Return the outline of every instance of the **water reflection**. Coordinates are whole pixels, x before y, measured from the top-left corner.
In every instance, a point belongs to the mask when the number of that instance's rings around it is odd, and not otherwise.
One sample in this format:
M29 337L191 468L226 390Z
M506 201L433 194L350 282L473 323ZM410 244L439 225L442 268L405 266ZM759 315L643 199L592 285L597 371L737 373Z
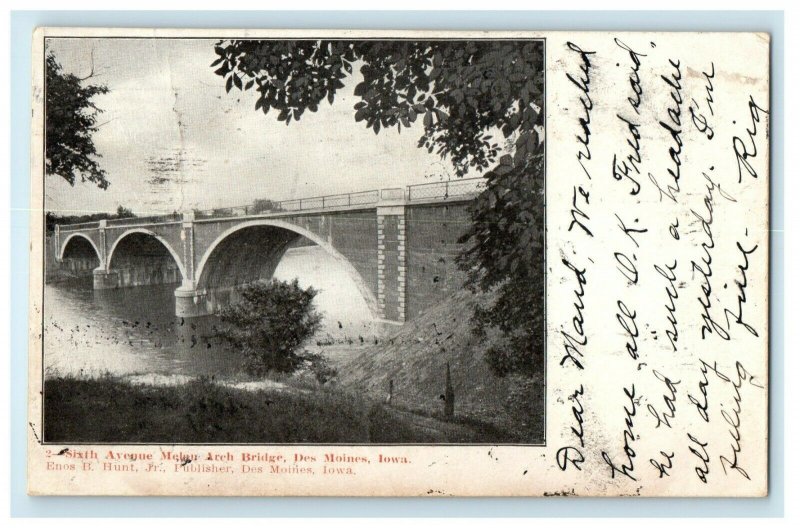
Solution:
M212 375L222 378L235 377L240 373L240 359L220 339L212 337L220 323L216 316L186 319L174 316L174 284L110 290L93 290L90 278L45 285L44 341L45 345L44 365L47 375L68 374L101 375L107 372L117 375L193 376ZM275 272L277 279L288 280L297 277L303 287L311 285L320 291L316 299L317 308L323 313L323 328L315 340L336 342L374 338L378 331L366 304L345 271L319 247L296 248L287 253Z

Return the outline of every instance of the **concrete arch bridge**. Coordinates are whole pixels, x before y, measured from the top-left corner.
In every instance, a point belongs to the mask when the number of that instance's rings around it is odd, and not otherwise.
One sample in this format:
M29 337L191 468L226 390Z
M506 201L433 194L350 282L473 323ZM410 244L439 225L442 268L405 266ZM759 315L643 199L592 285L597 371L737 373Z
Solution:
M56 226L53 251L60 266L93 274L95 290L175 283L175 315L189 317L208 315L236 299L238 287L257 280L271 278L285 252L293 246L317 244L343 265L376 318L401 323L462 286L463 277L453 262L460 249L459 238L471 225L469 206L485 180L476 178L297 200L257 203L248 206L157 216L104 220L97 222Z

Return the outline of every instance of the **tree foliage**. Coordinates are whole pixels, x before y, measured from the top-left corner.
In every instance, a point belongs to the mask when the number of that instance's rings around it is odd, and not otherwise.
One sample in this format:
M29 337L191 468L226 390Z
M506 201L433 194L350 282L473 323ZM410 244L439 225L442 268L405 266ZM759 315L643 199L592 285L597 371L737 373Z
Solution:
M129 209L121 205L119 205L116 211L116 218L131 218L136 216L131 209Z
M243 354L247 371L259 375L271 371L291 373L297 370L309 359L298 353L303 345L320 327L321 316L312 304L317 291L312 288L301 289L296 279L289 283L274 279L270 281L260 281L245 286L240 290L241 300L223 309L219 315L226 328L219 334Z
M78 177L83 181L92 182L102 189L106 189L109 184L105 172L99 165L97 160L101 156L97 153L92 137L98 129L97 117L102 111L91 101L95 95L108 93L108 89L105 85L88 84L74 75L65 73L52 54L48 54L45 60L46 72L46 113L45 170L47 174L62 176L72 186Z
M116 213L95 213L79 215L60 215L56 213L48 211L45 216L46 229L47 233L52 233L55 229L55 225L76 224L80 223L93 222L105 219L110 219L129 218L136 217L132 210L120 205L117 209Z
M460 267L467 272L467 285L471 290L496 291L496 299L490 307L477 306L474 313L475 333L482 337L489 328L500 329L505 339L497 341L487 352L487 361L494 372L502 376L511 373L534 375L542 371L544 347L544 236L543 223L544 203L543 172L544 157L538 151L525 166L519 167L504 157L495 169L487 174L487 188L478 197L473 208L471 229L460 239L468 246L457 258Z
M503 344L490 349L487 360L500 376L512 372L530 374L541 369L543 286L543 145L540 137L544 116L543 89L543 45L536 41L479 40L461 41L299 41L225 40L216 44L215 73L224 78L227 92L235 89L256 94L255 108L266 114L276 111L278 120L288 124L308 111L315 112L326 101L332 104L336 95L345 85L344 81L357 67L361 75L355 89L354 119L378 133L383 129L403 130L421 119L423 131L417 145L450 161L458 177L473 171L485 173L487 186L473 205L473 226L463 239L467 248L459 258L459 265L467 272L469 288L499 291L495 305L475 310L476 333L482 334L491 326L504 332Z

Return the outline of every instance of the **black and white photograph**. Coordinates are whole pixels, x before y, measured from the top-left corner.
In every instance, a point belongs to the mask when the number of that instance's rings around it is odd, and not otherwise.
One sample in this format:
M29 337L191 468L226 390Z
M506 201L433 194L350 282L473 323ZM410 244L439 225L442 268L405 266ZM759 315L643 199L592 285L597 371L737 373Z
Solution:
M42 439L45 444L294 444L545 445L545 40L540 38L299 38L251 38L227 34L223 36L50 36L44 42L43 174L38 174L43 186Z

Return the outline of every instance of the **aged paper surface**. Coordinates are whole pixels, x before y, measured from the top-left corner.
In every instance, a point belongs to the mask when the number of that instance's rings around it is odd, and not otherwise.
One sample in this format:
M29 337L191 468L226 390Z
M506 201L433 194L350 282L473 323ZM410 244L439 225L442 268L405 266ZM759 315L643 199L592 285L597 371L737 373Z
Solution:
M28 487L30 494L96 495L655 496L763 496L768 493L769 35L753 33L428 32L98 29L44 28L34 34Z

